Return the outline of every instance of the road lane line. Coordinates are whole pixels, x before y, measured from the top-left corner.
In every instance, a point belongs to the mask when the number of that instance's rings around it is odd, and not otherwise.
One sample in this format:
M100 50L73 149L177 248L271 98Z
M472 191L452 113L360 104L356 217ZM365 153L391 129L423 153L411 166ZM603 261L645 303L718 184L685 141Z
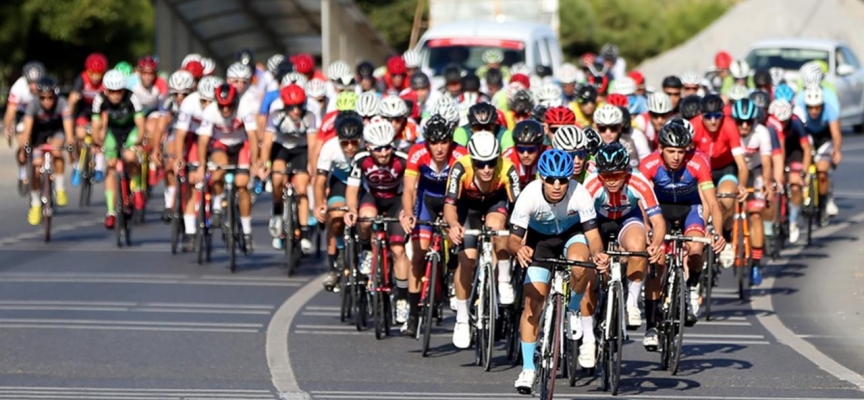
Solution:
M304 307L304 310L317 311L341 311L341 307L337 306L318 306L311 305Z
M130 325L137 326L158 325L184 327L206 327L243 328L263 328L263 324L257 323L230 323L208 322L195 322L155 321L119 320L68 319L44 319L22 318L0 318L0 324L14 324L18 323L29 324L63 324L110 325Z
M295 330L315 330L319 329L330 330L356 330L356 326L340 325L309 325L299 324L295 326Z
M304 311L300 313L302 316L325 317L338 317L340 316L340 312L334 311Z
M0 283L100 283L113 284L117 283L128 284L165 284L188 285L223 286L257 286L280 287L300 287L303 283L295 282L274 282L262 281L258 282L248 281L234 281L230 280L220 281L187 280L155 279L133 279L111 278L64 278L60 277L54 278L47 277L39 278L29 278L25 277L17 278L13 277L7 278L0 276Z
M13 391L44 391L65 392L78 392L82 391L91 392L110 392L133 393L137 392L144 393L183 393L192 394L211 393L219 395L225 394L244 395L253 395L272 394L269 390L259 389L199 389L145 388L116 388L104 387L100 388L94 387L46 387L24 386L0 386L0 392L12 390Z
M5 329L45 329L68 330L106 330L129 331L147 331L170 332L190 332L213 333L250 333L257 334L262 332L259 329L225 328L207 328L185 327L162 327L140 326L114 326L102 325L98 326L92 325L61 325L39 324L0 324L0 330Z

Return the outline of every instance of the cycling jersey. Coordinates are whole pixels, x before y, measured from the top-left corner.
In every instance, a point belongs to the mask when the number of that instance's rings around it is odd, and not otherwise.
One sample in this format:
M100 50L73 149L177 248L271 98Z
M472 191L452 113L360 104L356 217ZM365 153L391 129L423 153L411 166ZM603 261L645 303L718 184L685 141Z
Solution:
M402 190L403 176L406 169L407 161L407 156L403 153L398 151L394 151L390 161L387 165L379 165L371 153L367 151L364 151L355 155L351 172L348 179L348 186L360 187L361 183L367 192L377 199L390 199L401 195Z
M587 189L576 181L571 180L564 198L558 202L550 205L543 192L543 181L536 180L528 184L525 189L524 194L518 198L514 206L510 221L512 233L523 238L526 231L532 231L547 236L555 236L560 235L570 230L578 224L582 225L583 232L596 228L596 213L593 200Z
M763 125L756 125L750 135L740 137L745 151L745 160L750 171L762 166L762 156L771 156L772 152L771 135L768 129Z
M428 150L425 143L417 143L410 150L407 157L408 161L405 173L406 176L413 176L418 178L417 186L419 193L427 194L432 196L441 197L445 195L446 182L452 166L455 162L468 153L465 148L455 143L451 144L451 152L445 165L441 170L437 170L431 154Z
M470 154L457 159L451 168L447 182L446 199L446 204L455 204L458 199L465 199L471 201L482 200L495 196L502 192L506 193L509 202L513 203L520 193L520 181L515 167L509 160L499 157L494 171L489 190L484 193L478 185Z
M318 102L308 98L304 108L305 112L312 114L314 118L314 126L317 134L317 129L321 124L320 110L320 106ZM285 108L284 103L280 98L276 98L270 105L268 110L266 114L270 115Z
M180 105L175 129L194 133L200 125L203 117L203 109L201 105L201 100L198 92L192 92L182 102Z
M266 127L266 131L274 134L274 142L281 144L284 148L289 149L300 147L308 147L307 135L318 133L315 124L315 116L308 111L304 112L299 120L295 120L289 116L285 110L279 110L270 114Z
M337 133L335 129L335 122L339 112L338 110L327 113L322 119L318 132L318 138L321 143L328 141L328 140L337 136Z
M593 116L591 117L586 116L581 110L577 102L570 103L570 107L573 112L575 116L575 120L576 124L579 128L584 128L593 125ZM597 103L597 107L601 106Z
M278 99L280 98L280 93L278 89L266 92L263 97L258 111L259 115L269 115L271 109L271 105Z
M34 98L38 101L38 96L35 96L30 90L29 84L24 77L21 77L15 81L8 94L7 104L10 105L14 104L18 113L23 113Z
M683 161L683 167L675 171L670 171L664 162L660 152L654 152L640 163L639 169L646 179L653 183L656 196L660 203L685 204L701 204L699 189L705 190L715 188L711 175L711 169L704 158L698 156L693 152L688 153Z
M248 114L241 118L236 111L232 116L227 118L223 117L217 103L213 102L206 107L202 113L202 120L200 125L196 131L197 135L211 137L213 141L220 142L224 145L229 146L237 146L247 141L249 133L254 134L257 129L257 123L254 114Z
M519 158L519 155L515 146L507 149L503 152L502 157L509 160L514 165L519 176L520 186L523 188L528 185L531 181L536 179L537 173L537 160L539 160L539 156L533 165L527 166L523 165ZM548 146L541 146L538 153L541 154L549 148Z
M68 109L68 105L65 98L61 96L57 96L54 107L48 110L43 109L38 98L31 100L27 106L24 115L33 117L33 125L30 139L34 146L44 143L48 137L52 136L58 133L63 133L63 121L71 119L71 110Z
M81 101L83 101L85 105L91 105L95 99L102 93L103 86L101 80L99 84L93 84L89 76L86 72L82 72L74 81L71 92L78 92L81 96Z
M395 139L398 150L407 151L420 138L419 129L417 123L409 118L406 121L402 130L396 133Z
M629 132L620 134L618 141L627 150L630 157L630 164L632 168L638 168L639 160L640 160L646 157L652 152L647 139L642 131L636 128L631 128Z
M318 161L316 168L320 174L331 174L331 177L343 183L347 184L352 167L351 163L353 159L348 159L343 152L340 142L338 138L333 138L324 143L320 151Z
M112 133L117 134L124 135L136 127L134 119L138 116L143 116L143 111L140 102L135 94L128 90L124 89L124 94L122 99L117 105L113 104L108 100L107 95L101 94L93 100L92 107L93 120L99 121L103 112L107 114L107 125Z
M827 81L823 81L822 89L825 107L826 108L830 108L837 111L838 113L841 108L839 99L835 90L832 90ZM794 104L796 108L802 111L806 114L806 104L804 100L804 90L800 90L797 94L794 100Z
M691 119L691 123L695 132L693 141L696 147L709 156L711 169L716 170L730 165L735 162L734 157L745 153L741 143L740 135L734 120L727 116L722 121L718 131L712 135L705 127L702 118L702 114Z
M628 216L632 213L638 213L640 204L649 217L660 214L659 204L650 182L640 173L636 172L630 174L619 191L611 194L604 186L599 174L593 174L588 177L584 185L593 199L596 212L603 217L610 220L617 220Z
M839 120L839 109L831 105L826 101L823 106L822 111L819 117L814 119L810 117L809 112L805 112L804 126L807 133L815 139L830 138L830 133L829 124Z
M154 84L150 89L145 88L139 79L136 83L129 88L130 91L135 94L137 98L141 101L141 105L145 113L148 114L153 111L156 111L159 107L160 97L165 95L165 93L160 91L157 85Z

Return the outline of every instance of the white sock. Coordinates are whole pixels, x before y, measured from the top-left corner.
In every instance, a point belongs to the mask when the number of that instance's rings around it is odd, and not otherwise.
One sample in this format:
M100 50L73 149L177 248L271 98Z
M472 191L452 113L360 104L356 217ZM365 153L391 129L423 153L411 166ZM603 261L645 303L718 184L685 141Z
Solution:
M594 320L593 316L582 316L581 318L583 330L583 343L590 342L594 342L595 338L594 331L593 332L594 326Z
M54 182L55 190L60 191L65 191L65 176L59 173L54 175L53 180L54 178Z
M184 214L183 217L185 228L185 232L188 236L196 233L196 216L193 214Z
M105 172L105 157L103 153L97 153L95 157L95 170Z
M469 322L468 300L462 300L456 299L456 319L457 323L462 322L466 323Z
M163 194L165 207L167 209L171 208L173 206L173 202L176 192L176 187L174 186L169 186L167 187L166 187Z
M498 261L497 265L498 267L498 282L504 282L509 283L511 280L511 273L510 269L511 267L511 263L509 259L504 261Z
M19 179L22 180L26 180L28 176L26 166L19 166Z
M212 198L212 204L211 208L213 212L221 212L222 208L222 200L224 196L224 194L219 194L221 195L213 195Z
M41 199L40 192L38 191L32 191L31 189L30 196L31 202L31 206L40 206L41 204Z
M627 300L627 305L638 305L638 300L641 295L642 290L643 282L628 281L628 288L629 296Z
M251 222L251 216L245 217L241 216L240 219L241 224L243 233L246 234L251 234L252 229Z

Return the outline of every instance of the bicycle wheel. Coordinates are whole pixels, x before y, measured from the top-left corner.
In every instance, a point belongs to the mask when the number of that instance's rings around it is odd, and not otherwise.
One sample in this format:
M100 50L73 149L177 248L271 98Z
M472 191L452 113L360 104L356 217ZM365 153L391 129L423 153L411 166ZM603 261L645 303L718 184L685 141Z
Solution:
M283 201L283 217L284 250L285 262L288 276L293 276L297 266L297 261L294 256L296 244L295 239L295 231L297 228L294 224L295 218L293 205L294 205L293 197L287 195Z
M179 174L176 178L175 187L176 189L171 214L171 254L177 254L179 245L184 233L183 208L182 200L183 182Z
M423 303L423 312L421 315L420 326L422 326L423 334L421 352L422 357L427 357L430 344L433 321L435 314L437 301L435 297L436 291L436 287L439 283L438 260L434 255L429 261L429 267L430 275L427 277L428 281Z
M342 267L337 269L340 276L340 281L339 285L341 300L342 300L340 310L340 322L347 322L352 316L353 303L352 305L353 295L351 289L349 278L344 275L345 267L344 254L337 255L338 259L337 264ZM342 253L346 250L343 248Z
M675 274L673 300L672 305L675 316L674 336L670 337L671 350L669 360L669 367L672 375L676 375L678 371L681 355L683 343L684 327L684 321L686 317L686 310L687 292L682 270Z
M619 390L620 382L624 332L623 319L625 314L624 307L624 292L622 282L614 282L612 289L613 293L613 315L611 319L611 325L609 330L612 336L608 342L606 347L609 354L609 362L607 366L610 379L611 391L613 395L617 395Z
M809 247L812 243L812 233L814 229L815 222L818 217L817 214L819 207L816 203L816 199L818 198L818 193L815 186L815 177L811 177L809 185L809 192L810 200L806 208L808 216L807 244Z
M541 387L540 396L540 400L551 400L554 394L555 380L556 382L561 343L561 333L563 325L562 316L563 318L562 307L562 296L556 295L553 301L553 318L548 337L551 341L549 346L544 346L544 351L548 351L548 354L544 356L547 362L546 367L540 382Z
M568 385L573 388L578 378L578 366L579 344L580 344L579 340L572 340L566 339L565 353L567 358L568 368ZM567 329L572 329L568 326Z
M484 303L485 307L485 317L483 335L485 336L484 345L484 371L490 371L495 341L497 307L496 288L496 281L492 264L488 264L485 268L487 269L486 275L487 277L486 282L485 299Z
M507 358L514 367L521 362L521 343L519 333L519 327L521 319L521 312L523 308L523 302L522 298L523 292L523 285L517 284L515 288L515 297L513 305L508 309L507 320ZM522 269L518 267L516 271L513 275L511 282L522 282L521 273Z
M44 232L44 240L46 243L51 241L51 222L54 204L53 193L53 187L50 174L46 171L41 174L42 184L42 209Z
M116 177L116 187L117 189L115 193L115 230L117 246L122 248L125 241L125 230L127 229L126 218L126 213L123 198L125 195L123 184L124 174L115 171Z
M376 339L380 340L384 335L385 324L384 320L385 316L385 309L384 298L388 295L380 290L384 284L383 280L382 261L380 255L380 249L376 243L373 248L373 266L374 270L372 291L373 303L373 321Z
M236 270L237 232L235 231L236 227L235 219L237 218L234 214L235 209L234 204L236 200L230 190L226 190L226 196L228 203L225 211L223 227L223 234L226 240L226 247L229 257L229 264L230 272L234 273Z
M82 152L83 156L78 165L80 170L79 173L81 176L81 188L79 196L79 208L83 208L89 206L91 185L90 179L91 177L89 165L90 163L90 159L89 148L85 147Z
M710 246L705 246L706 255L705 256L706 263L703 269L703 281L701 282L702 290L704 294L703 299L703 303L705 306L705 317L706 321L710 321L711 317L711 302L715 277L714 274L714 253Z
M203 191L198 192L200 198L199 202L197 224L196 244L197 254L197 262L199 265L203 265L205 257L205 253L209 250L204 247L207 246L206 239L209 229L207 222L207 203L206 205L207 197L206 192L202 190Z

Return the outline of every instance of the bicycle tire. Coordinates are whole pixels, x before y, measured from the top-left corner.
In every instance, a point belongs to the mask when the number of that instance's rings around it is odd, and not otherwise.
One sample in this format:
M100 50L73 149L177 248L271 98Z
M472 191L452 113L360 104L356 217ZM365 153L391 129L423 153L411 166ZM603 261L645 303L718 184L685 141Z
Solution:
M206 236L208 232L206 201L207 194L204 190L198 191L199 197L199 203L197 225L196 241L197 255L197 262L199 265L203 265L205 257L206 247Z
M676 274L674 285L675 289L673 305L675 309L676 318L674 334L670 339L672 353L670 354L669 367L672 375L676 375L678 372L683 344L683 338L685 325L684 321L686 318L686 307L687 295L686 284L683 277L683 269Z
M614 332L614 337L610 344L612 346L607 346L607 350L611 351L610 357L609 374L611 382L611 391L613 396L618 394L620 386L621 369L623 348L624 327L623 319L625 314L624 307L624 292L622 282L619 281L612 287L613 293L618 293L613 296L614 301L613 308L612 326L610 332Z
M579 340L568 340L566 342L565 350L567 358L569 375L568 376L568 385L573 388L579 377L578 374L579 369L578 363L579 347L580 343ZM567 329L573 329L568 327Z
M382 339L384 335L384 302L385 292L378 290L383 287L382 264L380 254L377 243L373 248L373 260L372 264L374 269L372 293L373 301L373 322L375 333L376 340Z
M51 226L54 202L53 195L53 187L50 174L46 171L41 174L42 184L42 208L44 232L44 241L47 243L51 241Z
M345 268L338 268L338 273L341 274L339 284L341 300L340 315L340 322L344 323L352 317L352 312L353 304L352 305L353 294L349 291L351 290L350 285L349 278L344 275ZM344 267L344 254L341 254L337 256L343 261L342 264ZM345 248L341 251L344 253Z
M807 207L808 213L808 220L807 243L809 247L812 243L812 233L814 229L814 221L817 217L817 213L819 209L819 205L817 204L818 194L816 187L815 181L815 177L811 177L809 185L809 195L811 198L809 203Z
M493 266L490 264L485 266L487 278L486 280L487 286L485 293L486 300L484 304L486 308L486 314L483 334L485 335L484 345L484 371L489 371L491 367L495 341L497 305L496 292L496 283Z
M746 297L746 284L744 280L746 275L745 272L747 260L746 259L745 241L746 239L743 233L739 230L736 240L737 247L734 266L735 270L735 275L737 279L739 300L745 301ZM736 220L736 225L740 220Z
M292 276L296 270L297 264L294 254L296 244L294 235L297 228L294 224L295 218L293 205L294 203L292 196L286 196L283 200L283 219L284 249L285 264L287 269L287 275Z
M225 198L226 196L228 203L225 212L222 229L226 240L226 247L229 257L229 268L231 273L235 273L236 269L237 232L235 232L236 226L234 219L237 217L234 214L234 203L236 200L233 195L233 191L226 188Z
M705 246L707 263L704 269L705 271L705 279L702 283L703 290L705 295L702 302L705 304L705 320L710 322L711 316L711 305L714 282L714 265L715 259L713 250L709 246Z
M89 159L89 148L85 148L83 152L83 158L79 164L79 173L81 176L81 190L79 194L79 208L83 208L89 205L90 186Z
M423 329L423 334L421 348L421 353L422 357L427 357L428 355L431 338L433 319L435 316L435 307L437 303L435 296L436 292L436 286L439 284L438 279L438 265L437 258L433 256L429 261L430 265L429 269L430 273L428 280L427 288L423 305L424 310L420 323Z
M123 184L123 174L119 172L115 172L116 176L116 184L117 190L115 193L115 231L117 244L118 248L122 248L125 241L124 239L126 226L126 221L125 223L126 215L125 208L123 202L124 193Z
M513 367L522 361L520 359L521 351L521 345L519 333L519 327L521 320L521 311L523 307L522 295L523 285L515 285L515 297L513 305L508 309L507 358ZM510 282L522 282L521 275L521 269L519 267Z
M176 176L174 203L172 207L171 218L171 252L173 255L177 255L180 240L183 236L184 226L184 222L182 217L183 213L182 194L183 182L180 176Z
M561 343L561 333L563 325L562 318L562 296L556 295L553 301L553 318L551 328L551 345L548 349L549 351L548 357L550 357L548 366L548 371L546 375L546 381L540 382L542 383L540 398L542 400L553 400L555 384L557 376L558 364L560 353Z

